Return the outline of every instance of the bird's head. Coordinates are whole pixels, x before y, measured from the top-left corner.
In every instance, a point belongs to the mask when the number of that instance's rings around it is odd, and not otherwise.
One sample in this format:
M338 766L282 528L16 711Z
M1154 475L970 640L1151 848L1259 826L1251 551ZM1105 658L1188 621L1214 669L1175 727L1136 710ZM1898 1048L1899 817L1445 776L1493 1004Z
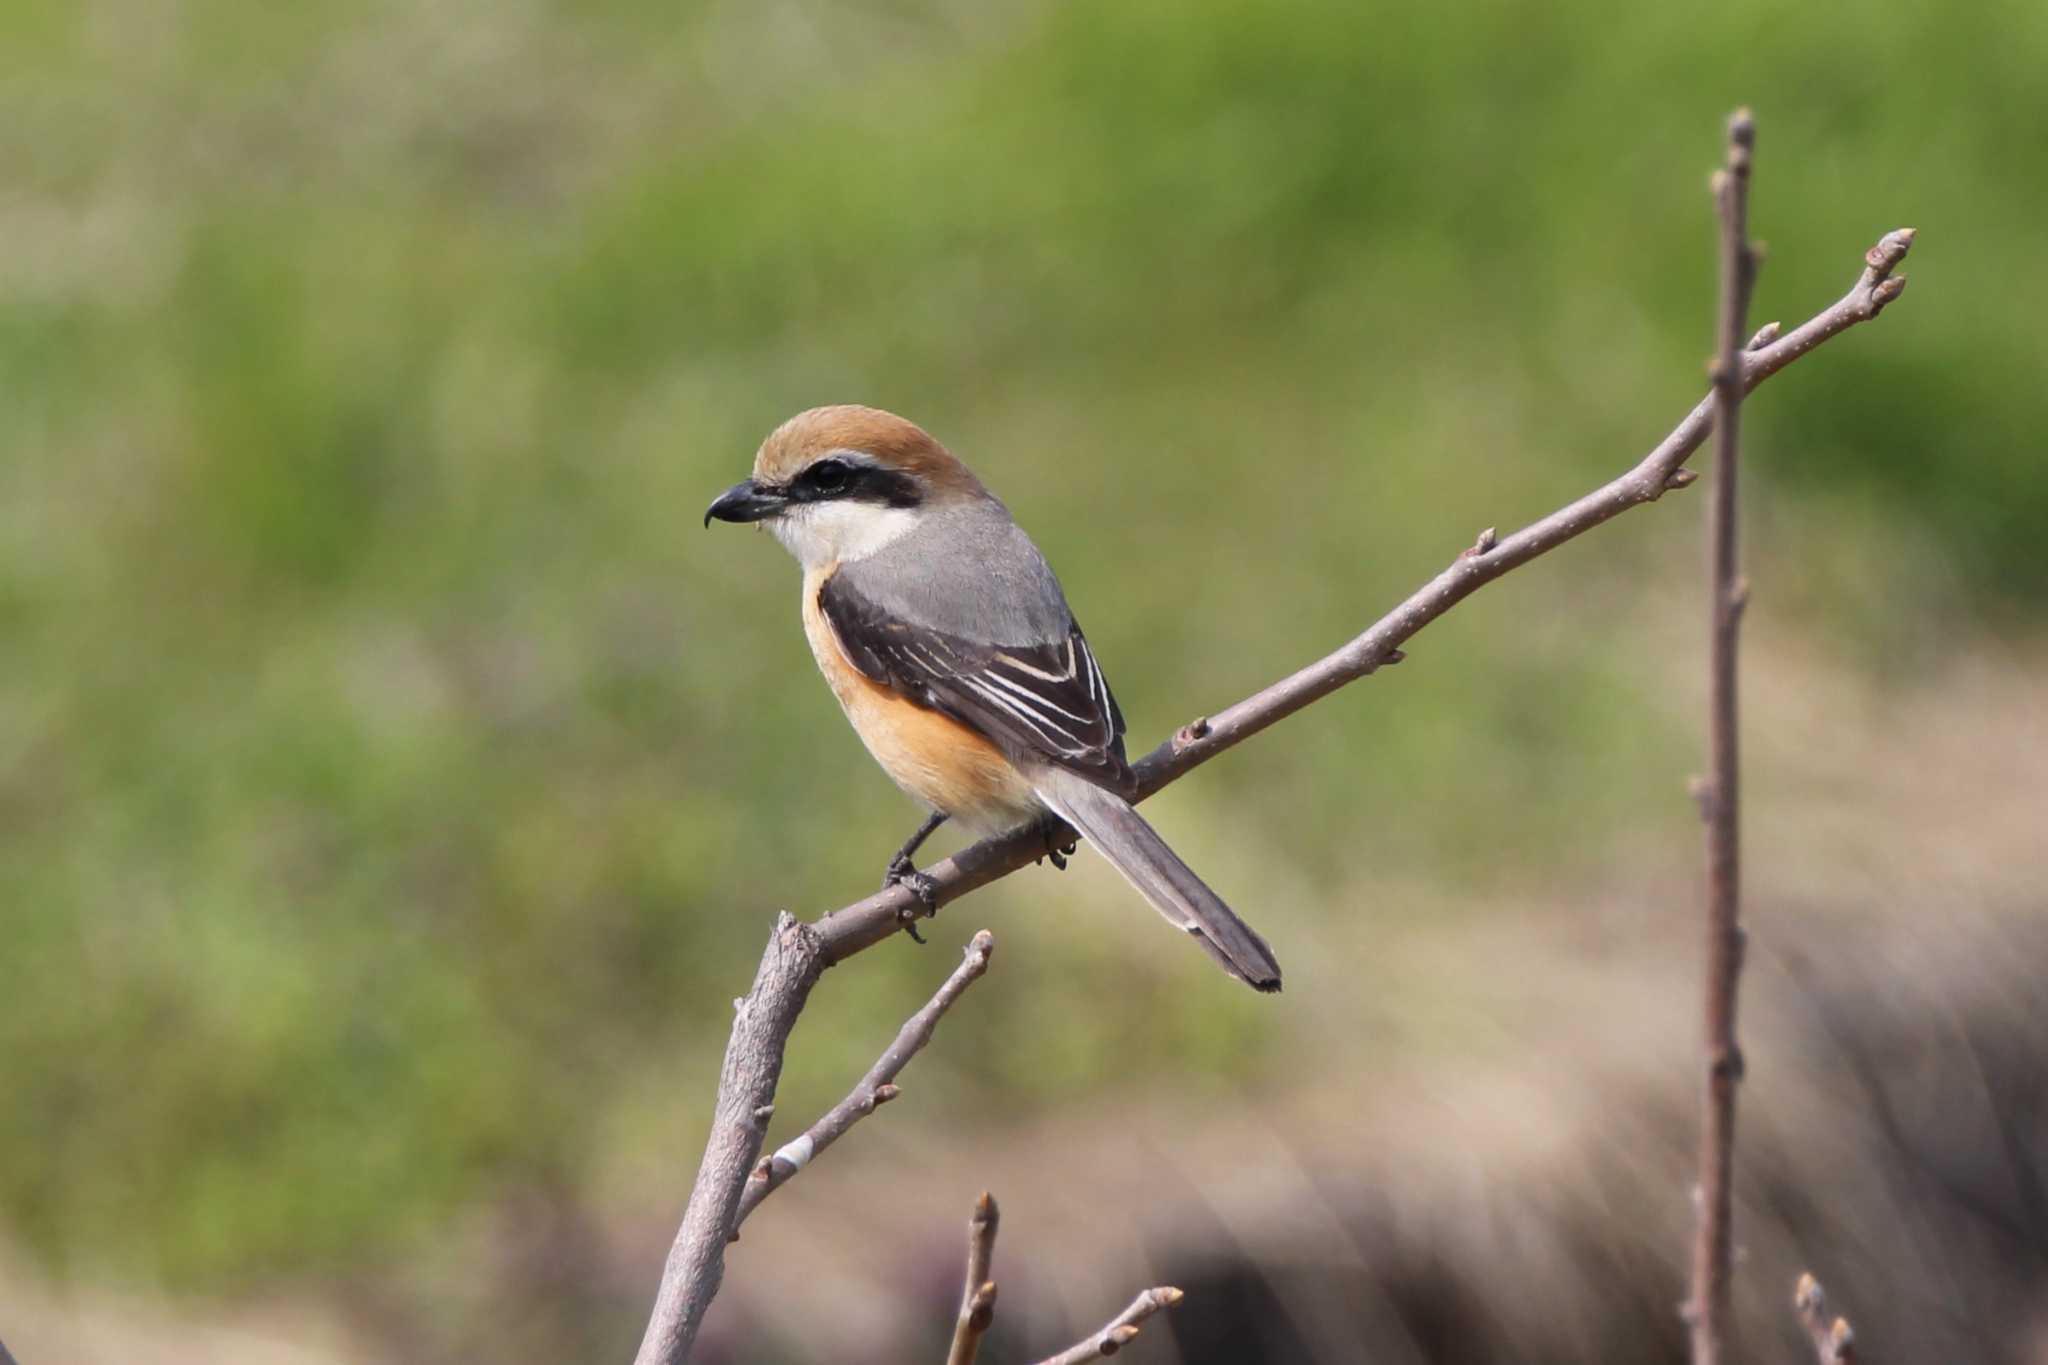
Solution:
M865 558L915 528L922 518L952 502L989 496L974 475L920 427L892 414L868 407L842 405L810 409L786 421L766 438L757 454L752 477L721 494L706 511L705 521L761 522L808 568Z

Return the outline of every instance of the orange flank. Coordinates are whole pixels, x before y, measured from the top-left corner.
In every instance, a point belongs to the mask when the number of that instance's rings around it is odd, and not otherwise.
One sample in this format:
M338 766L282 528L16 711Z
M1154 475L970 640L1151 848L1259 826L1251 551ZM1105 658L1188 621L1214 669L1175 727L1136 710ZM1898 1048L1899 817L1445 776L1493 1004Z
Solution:
M996 746L976 730L866 677L850 662L834 630L818 605L818 594L839 566L832 564L805 575L802 611L806 635L819 667L847 717L874 758L902 789L931 808L948 814L972 832L986 833L1014 827L1035 815L1040 807L1028 781Z

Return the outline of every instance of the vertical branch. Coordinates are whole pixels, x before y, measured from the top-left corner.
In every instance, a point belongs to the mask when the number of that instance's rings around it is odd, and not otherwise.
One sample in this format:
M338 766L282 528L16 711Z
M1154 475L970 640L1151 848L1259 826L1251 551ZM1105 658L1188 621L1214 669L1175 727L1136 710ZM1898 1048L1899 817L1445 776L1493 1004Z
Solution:
M704 1313L722 1281L725 1249L737 1224L744 1185L760 1154L789 1035L827 961L818 932L785 913L778 916L751 992L735 1004L736 1016L723 1063L712 1129L678 1235L673 1246L635 1365L669 1365L686 1360Z
M1743 394L1742 365L1745 319L1757 260L1747 236L1747 199L1755 124L1745 108L1730 118L1726 162L1712 180L1720 228L1720 282L1716 353L1713 363L1715 455L1708 533L1710 612L1709 772L1699 794L1706 825L1707 900L1706 1069L1697 1193L1697 1223L1688 1311L1694 1365L1718 1365L1723 1358L1732 1264L1732 1166L1737 1088L1743 1065L1736 1038L1737 990L1744 941L1740 923L1737 650L1739 625L1748 590L1738 571L1739 408Z

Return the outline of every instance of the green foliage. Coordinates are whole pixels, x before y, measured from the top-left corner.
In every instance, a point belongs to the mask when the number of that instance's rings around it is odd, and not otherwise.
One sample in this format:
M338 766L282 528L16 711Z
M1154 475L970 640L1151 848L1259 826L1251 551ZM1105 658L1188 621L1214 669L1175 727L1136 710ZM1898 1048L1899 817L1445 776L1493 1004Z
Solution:
M794 623L794 574L772 546L696 520L774 421L813 402L869 400L919 418L978 466L1046 545L1119 686L1138 746L1348 636L1487 526L1536 516L1646 448L1699 390L1712 282L1704 178L1724 111L1752 100L1764 121L1755 224L1770 245L1759 314L1797 320L1847 286L1862 247L1901 222L1923 229L1902 309L1771 387L1749 422L1769 516L1753 555L1812 632L1890 654L1963 596L2027 601L2044 577L2039 318L2048 10L2016 3L1848 16L1828 9L1203 4L658 7L0 5L0 165L11 259L0 276L0 922L12 986L0 994L0 1219L47 1254L203 1285L384 1256L505 1187L602 1187L604 1163L652 1143L650 1093L690 1122L773 907L817 911L868 889L914 814L869 767L813 676ZM1615 628L1656 565L1692 559L1684 509L1571 550L1433 628L1411 663L1208 771L1160 815L1250 911L1271 863L1293 868L1287 902L1255 915L1282 945L1307 945L1326 916L1406 914L1357 890L1389 877L1483 891L1507 869L1591 863L1687 761L1654 643ZM1227 1073L1274 1046L1259 1002L1232 996L1110 884L1035 874L988 898L1005 943L1002 973L949 1028L991 1071L934 1083L1048 1097L1104 1081L1106 1054ZM834 983L790 1079L793 1112L841 1087L951 955L890 947Z

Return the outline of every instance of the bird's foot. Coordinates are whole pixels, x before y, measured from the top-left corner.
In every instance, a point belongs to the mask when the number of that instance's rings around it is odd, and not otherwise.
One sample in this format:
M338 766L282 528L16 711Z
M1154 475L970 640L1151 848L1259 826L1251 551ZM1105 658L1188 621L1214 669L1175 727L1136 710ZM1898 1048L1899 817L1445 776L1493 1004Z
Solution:
M1077 850L1078 842L1072 835L1067 833L1057 821L1048 820L1041 827L1045 856L1057 870L1065 871L1068 861Z
M930 875L918 870L906 855L898 854L887 866L882 884L883 891L899 885L909 889L917 903L903 907L898 916L905 931L913 941L921 944L925 942L917 928L918 920L932 918L938 907L938 883Z

